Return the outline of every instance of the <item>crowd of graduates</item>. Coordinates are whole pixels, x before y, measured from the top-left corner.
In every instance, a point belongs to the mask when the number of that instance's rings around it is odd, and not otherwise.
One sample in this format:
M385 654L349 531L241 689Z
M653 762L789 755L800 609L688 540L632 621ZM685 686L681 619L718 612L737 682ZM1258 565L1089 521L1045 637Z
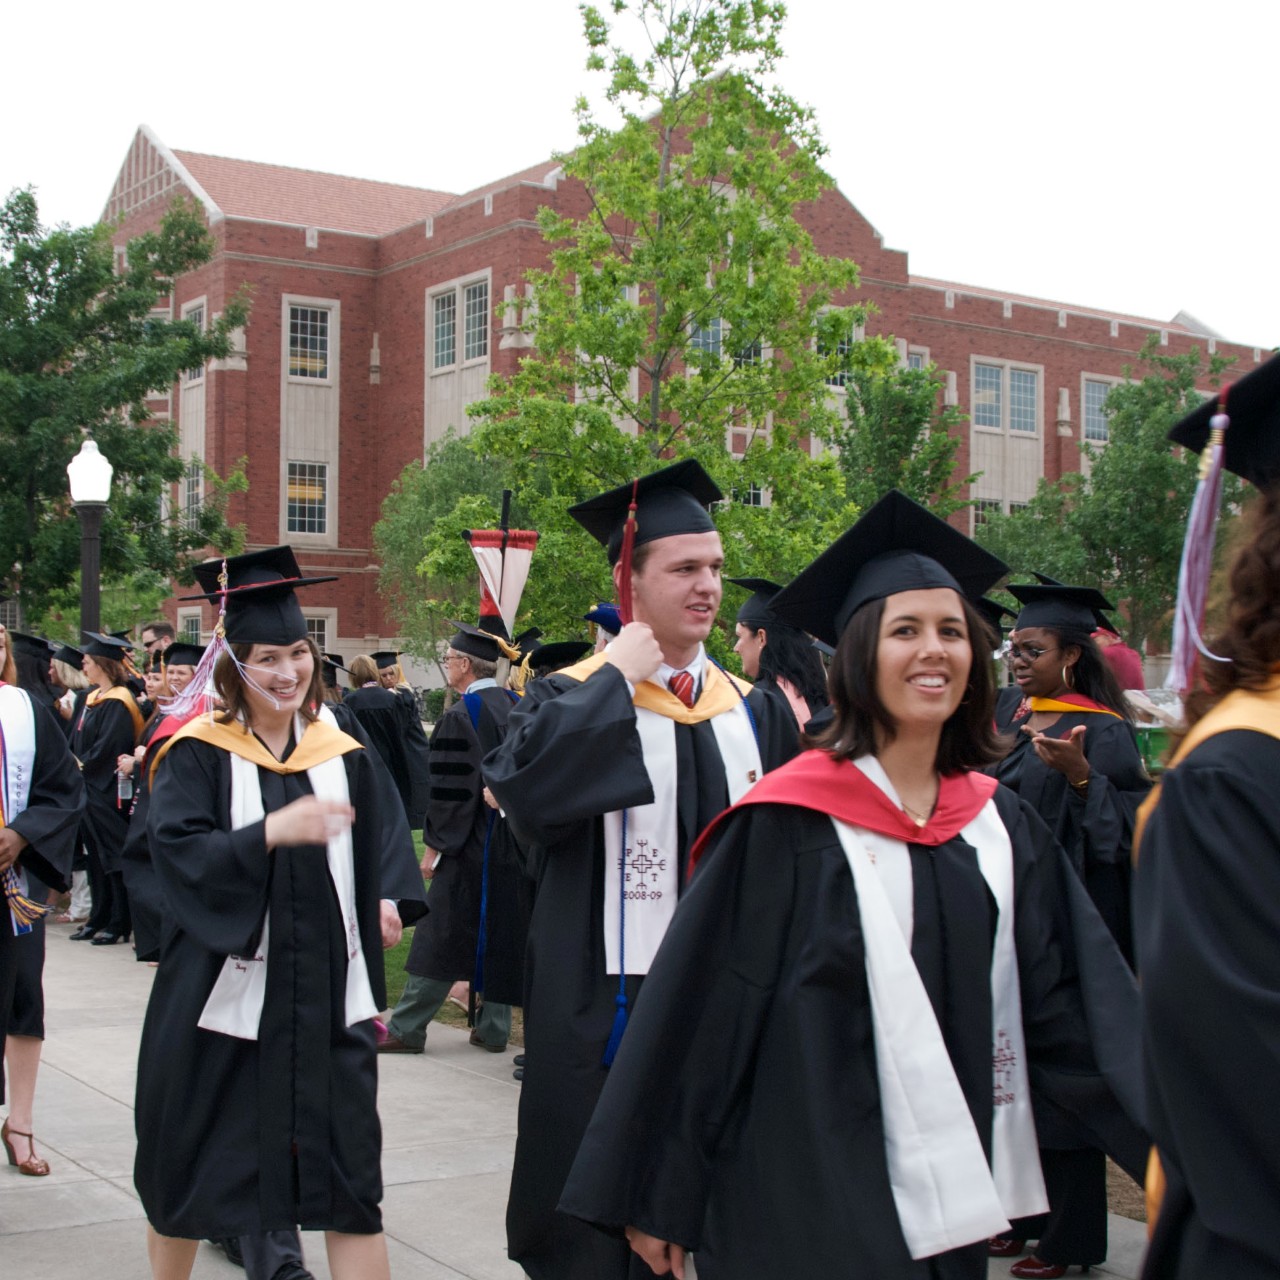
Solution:
M74 888L73 859L84 857L90 906L74 891L64 918L91 945L127 942L157 969L138 1057L136 1174L155 1280L189 1276L199 1239L220 1240L256 1280L305 1277L297 1229L323 1230L337 1280L390 1275L381 1223L377 1055L421 1055L434 1014L465 983L472 1046L501 1052L523 1007L522 1095L507 1218L508 1253L535 1280L629 1280L696 1269L703 1280L821 1275L976 1280L1001 1255L1022 1280L1048 1280L1106 1259L1107 1157L1147 1189L1153 1237L1144 1276L1274 1276L1267 1213L1279 1192L1268 1092L1274 1038L1280 635L1280 359L1179 424L1177 442L1206 456L1206 493L1224 464L1261 490L1252 534L1235 558L1226 628L1210 643L1179 596L1181 633L1199 655L1183 739L1157 788L1142 763L1126 688L1138 680L1101 592L1045 578L1009 585L1016 611L989 599L1008 567L904 495L890 492L788 584L741 577L734 637L745 680L716 663L704 645L721 607L723 551L712 513L721 493L695 461L678 462L571 509L611 562L618 603L589 610L596 643L515 635L493 614L456 624L441 661L454 697L427 738L393 650L342 661L315 651L297 595L311 584L287 546L205 563L196 578L220 617L208 651L174 643L164 623L145 628L141 678L125 637L88 633L79 652L0 631L4 780L0 864L9 916L0 950L10 1102L3 1137L11 1166L36 1177L49 1172L31 1134L47 897ZM385 1026L384 954L411 924L407 985Z

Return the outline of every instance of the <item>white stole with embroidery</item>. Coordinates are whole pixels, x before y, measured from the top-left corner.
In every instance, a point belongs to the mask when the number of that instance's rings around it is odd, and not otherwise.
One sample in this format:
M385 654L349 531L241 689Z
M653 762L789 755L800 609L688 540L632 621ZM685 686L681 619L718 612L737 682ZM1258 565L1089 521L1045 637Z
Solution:
M249 1040L257 1040L266 989L270 917L265 913L259 943L253 956L227 956L198 1021L200 1028ZM377 1015L360 937L355 899L352 835L348 827L326 843L326 864L341 913L347 960L344 1010L347 1026ZM258 765L231 753L231 827L235 831L264 818L264 810ZM349 791L343 758L340 754L306 771L314 795L326 800L349 804ZM295 738L300 741L305 727L299 718L295 725ZM326 707L320 717L335 724Z
M643 757L654 795L654 802L625 811L627 856L622 860L623 811L604 814L605 880L603 919L607 972L618 976L625 960L626 974L646 975L677 906L679 865L678 849L676 721L639 706L635 711ZM740 697L732 709L710 718L725 773L730 804L737 802L764 773L749 713Z
M4 815L6 824L26 810L29 800L36 748L35 733L35 714L29 695L17 686L4 684L0 689L0 722L3 738L3 761ZM25 870L19 862L12 867L21 893L24 897L28 894L29 886ZM26 931L10 911L11 925L15 933Z
M904 1236L913 1259L927 1257L1007 1230L1010 1219L1047 1210L1030 1102L1013 931L1013 868L1011 842L993 801L960 834L977 852L980 869L996 901L999 912L992 965L994 1122L990 1167L947 1051L937 1020L910 952L913 887L906 844L832 819L854 881L863 936L890 1181ZM899 800L878 762L866 757L855 764L897 804Z

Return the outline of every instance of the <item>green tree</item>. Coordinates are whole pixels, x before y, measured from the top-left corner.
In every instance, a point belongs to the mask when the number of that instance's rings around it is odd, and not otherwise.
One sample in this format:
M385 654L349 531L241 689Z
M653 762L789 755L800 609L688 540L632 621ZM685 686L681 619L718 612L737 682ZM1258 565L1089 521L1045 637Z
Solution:
M115 467L111 502L102 529L103 579L123 585L149 575L169 576L182 568L189 553L206 546L234 547L237 535L225 522L227 494L245 486L242 471L222 481L208 472L207 499L198 514L168 511L167 494L189 465L176 452L178 437L173 424L153 420L146 399L171 388L182 371L229 354L231 330L246 321L247 303L238 298L203 332L188 321L166 319L163 309L176 277L209 261L214 244L197 213L187 203L175 202L156 229L129 242L126 261L117 269L108 226L47 229L40 224L36 199L31 190L18 190L0 208L0 472L9 480L0 490L0 586L33 616L54 608L74 585L79 563L79 530L70 506L65 468L88 433Z
M585 601L612 590L602 558L564 512L571 503L684 455L697 457L727 492L735 495L720 517L730 569L788 577L853 516L838 465L829 457L813 458L814 445L833 442L842 420L834 383L844 368L889 367L896 355L885 341L852 342L865 310L837 305L858 281L855 263L821 255L795 214L831 188L811 112L766 83L776 66L784 6L755 0L697 0L686 5L640 0L612 5L615 15L630 7L650 38L642 57L610 45L610 27L599 9L583 6L590 67L605 75L605 97L622 124L608 127L578 102L579 147L561 160L571 180L559 207L540 212L549 265L528 274L533 297L524 304L535 347L513 376L492 378L489 397L470 409L478 423L470 443L482 456L505 460L526 521L541 532L528 599L539 624L561 635L578 626Z
M955 477L959 438L952 433L968 419L957 407L944 404L937 371L895 367L887 371L859 369L852 372L846 382L846 425L836 433L840 464L846 479L847 494L861 509L870 506L892 488L899 489L943 518L970 504L961 494L977 476Z
M990 519L978 532L978 541L1008 562L1018 575L1037 570L1066 581L1096 586L1119 606L1126 638L1135 648L1168 642L1186 522L1197 479L1198 457L1174 448L1167 439L1168 430L1203 399L1197 386L1217 386L1231 360L1215 354L1205 360L1197 348L1184 355L1164 354L1153 334L1141 352L1137 369L1125 366L1126 382L1117 385L1107 397L1108 443L1080 446L1091 462L1088 473L1070 473L1057 485L1043 481L1026 509ZM1223 493L1224 511L1233 508L1242 496L1239 482L1227 475Z

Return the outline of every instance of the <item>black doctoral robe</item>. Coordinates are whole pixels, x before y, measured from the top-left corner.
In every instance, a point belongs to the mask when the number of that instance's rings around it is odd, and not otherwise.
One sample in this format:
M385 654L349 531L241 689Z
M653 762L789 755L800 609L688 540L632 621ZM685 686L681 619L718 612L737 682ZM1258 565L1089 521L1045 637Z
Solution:
M135 745L134 721L126 704L112 697L90 705L82 706L74 723L70 741L71 751L80 762L86 795L83 836L92 856L96 856L103 872L119 873L121 852L129 824L129 804L119 805L117 798L116 764L119 755L132 753Z
M431 884L431 915L415 932L406 963L407 972L424 978L471 981L491 1002L521 1006L524 998L524 958L532 900L532 885L523 871L520 853L507 821L483 801L482 759L503 741L516 696L496 686L467 693L443 713L433 732L428 763L431 782L424 827L424 844L442 854ZM486 944L478 954L483 898Z
M883 1280L979 1280L988 1273L985 1241L917 1262L910 1259L890 1187L860 918L848 862L828 816L808 809L763 805L734 813L715 836L671 925L565 1188L561 1208L618 1234L628 1224L695 1251L699 1280L793 1280L799 1276L865 1276ZM1092 1041L1131 1111L1137 1108L1136 985L1048 830L1012 793L998 790L994 800L1014 850L1015 936L1031 1085L1074 1114L1130 1169L1141 1169L1144 1140L1100 1072ZM914 910L912 952L979 1135L990 1153L993 1101L990 972L997 911L973 850L958 836L932 849L910 845Z
M410 828L422 824L427 795L428 761L428 743L412 696L373 685L349 692L343 702L340 722L345 729L348 713L359 722L389 771L401 799Z
M508 1253L536 1280L601 1280L650 1274L625 1245L556 1210L561 1190L608 1073L602 1059L614 1020L619 977L607 973L603 919L605 858L602 814L653 801L630 693L622 673L607 663L582 682L560 673L532 682L511 717L506 742L484 762L485 777L505 811L520 844L531 851L540 876L530 929L526 979L526 1064L507 1221ZM712 723L692 725L676 724L679 885L684 885L688 853L697 835L730 801ZM761 762L768 771L797 751L796 721L754 690L746 696L758 729ZM631 1009L636 1010L645 977L629 976L626 985Z
M150 807L149 771L145 762L135 767L133 776L134 794L128 828L122 850L122 871L129 902L135 957L140 963L159 960L164 913L164 900L152 862L147 836L147 824ZM149 747L164 718L162 714L144 727L139 744Z
M1275 1226L1280 1196L1280 1112L1275 1099L1280 1073L1280 787L1280 740L1261 732L1237 728L1208 737L1162 778L1160 796L1143 832L1135 878L1135 930L1143 990L1143 1032L1150 1127L1169 1183L1143 1273L1146 1280L1195 1280L1218 1276L1239 1280L1273 1280L1280 1272Z
M369 1234L380 1230L380 1130L376 1108L377 1073L372 1020L344 1026L346 959L341 917L321 846L285 846L266 852L263 821L230 830L231 766L226 750L185 738L174 743L156 771L148 828L150 847L170 918L142 1034L137 1084L135 1184L151 1224L163 1235L220 1238L297 1227ZM425 911L423 888L404 815L389 776L374 754L362 749L343 756L355 818L353 860L357 919L374 1001L385 1003L379 900L398 900L402 921L410 924ZM244 1040L198 1028L201 1012L227 955L251 954L270 907L267 987L258 1041ZM284 774L258 769L266 814L312 792L306 773Z
M29 842L17 858L17 868L27 870L41 883L63 892L69 888L72 862L85 804L85 788L78 768L54 715L33 701L35 745L31 784L25 811L8 817L6 824ZM4 899L0 896L0 1047L4 1039L16 981L18 958L12 920ZM5 1101L3 1073L0 1073L0 1101Z

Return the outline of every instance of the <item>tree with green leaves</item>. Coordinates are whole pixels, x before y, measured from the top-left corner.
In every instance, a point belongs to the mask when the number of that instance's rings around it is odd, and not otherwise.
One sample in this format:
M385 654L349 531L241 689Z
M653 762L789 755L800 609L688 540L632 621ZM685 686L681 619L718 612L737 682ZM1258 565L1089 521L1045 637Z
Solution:
M1231 360L1215 354L1205 360L1198 348L1180 356L1163 353L1154 334L1142 349L1137 368L1125 367L1126 382L1116 385L1104 403L1109 427L1107 444L1080 446L1091 462L1087 472L1067 474L1057 485L1042 480L1034 499L1022 510L992 517L978 530L977 541L1009 563L1016 574L1026 577L1033 569L1069 582L1099 587L1119 607L1122 631L1130 644L1141 652L1148 643L1162 645L1168 642L1187 517L1197 481L1198 458L1172 446L1166 436L1172 425L1202 401L1201 387L1218 385ZM1225 476L1223 510L1230 510L1240 499L1241 487L1234 477Z
M29 618L60 613L75 593L79 561L79 530L70 503L66 467L85 436L92 436L115 469L111 500L101 532L104 584L145 592L184 567L190 553L209 545L234 550L238 537L225 520L228 493L244 487L243 473L222 479L207 471L206 499L198 514L170 510L167 494L190 464L177 455L178 436L173 424L154 420L146 400L171 388L182 371L230 354L230 331L246 322L247 304L238 298L203 332L189 321L168 319L164 309L175 279L210 260L214 242L192 206L177 201L155 229L129 242L126 260L117 266L109 226L44 228L31 190L17 190L0 207L0 473L8 477L0 495L0 589L20 601Z
M970 504L962 492L977 476L955 476L959 437L953 434L967 419L958 408L944 403L937 371L896 366L887 371L856 369L846 377L846 423L836 434L841 468L846 478L847 496L861 508L868 507L895 487L944 518Z
M629 11L646 33L649 47L639 57L611 44L610 24L598 9L583 7L590 68L605 76L604 97L622 123L600 123L583 100L577 106L579 146L562 160L568 179L557 206L540 211L548 265L528 273L532 296L524 304L534 347L513 375L492 378L488 398L470 408L477 423L469 447L507 465L521 524L539 529L541 539L526 599L538 623L560 635L578 628L585 603L612 590L603 560L564 512L572 503L684 456L696 457L733 498L719 516L730 571L789 577L853 517L838 463L821 452L842 426L838 376L851 367L889 367L897 356L885 340L852 341L864 309L838 305L858 281L856 264L820 254L796 214L831 188L812 114L767 82L778 61L784 6L759 0L640 0L612 5L615 17ZM428 536L427 561L443 566L456 530L442 524ZM470 522L493 523L491 508Z

